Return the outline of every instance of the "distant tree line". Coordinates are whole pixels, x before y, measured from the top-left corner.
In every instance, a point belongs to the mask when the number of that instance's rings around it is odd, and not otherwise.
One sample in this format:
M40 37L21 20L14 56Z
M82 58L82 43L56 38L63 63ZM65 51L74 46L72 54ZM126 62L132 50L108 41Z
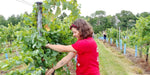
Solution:
M133 27L135 27L136 20L140 17L148 17L150 14L149 12L143 12L139 14L139 13L135 15L130 11L123 10L119 13L117 13L114 15L113 16L111 15L106 16L106 12L102 10L97 10L99 11L96 11L89 16L83 17L85 16L81 16L81 18L87 19L88 21L92 26L94 30L94 33L98 33L98 32L106 30L107 28L111 28L111 27L119 29L120 26L120 29L124 31L124 30L131 29ZM24 19L19 15L15 16L15 15L10 16L6 21L5 17L2 15L0 15L0 25L2 25L6 26L10 23L12 23L12 25L16 25L17 23L22 21ZM68 16L65 12L61 14L58 18L60 18L63 22L64 17ZM28 14L26 11L24 14L29 15L30 15L32 14Z
M21 17L25 14L29 16L31 16L31 14L28 14L26 11L23 15L19 15L15 16L15 15L10 16L6 21L6 18L2 15L0 15L0 25L8 26L8 24L10 24L15 25L19 23L17 22L21 22L21 25L24 25L23 21L22 23L21 21L25 18ZM57 18L60 18L63 22L63 19L68 15L64 12Z
M95 13L91 14L91 16L87 16L85 17L88 21L93 27L95 33L98 33L99 31L103 31L107 29L107 28L111 28L111 27L119 29L120 26L120 29L124 31L124 30L131 29L133 27L135 27L136 20L140 17L148 17L150 14L149 12L144 12L139 14L139 13L135 15L130 11L123 10L119 13L116 13L116 14L112 16L110 15L106 16L106 12L102 10L98 10L100 11L96 11Z
M10 16L6 21L5 17L2 15L0 15L0 25L8 26L8 24L10 24L14 25L18 24L18 21L19 23L22 19L20 15L15 16L15 15Z

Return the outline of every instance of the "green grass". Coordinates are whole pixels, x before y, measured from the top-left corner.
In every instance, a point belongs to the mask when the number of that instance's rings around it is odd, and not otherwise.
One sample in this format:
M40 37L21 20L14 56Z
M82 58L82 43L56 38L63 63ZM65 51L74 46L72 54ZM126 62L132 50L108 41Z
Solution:
M129 66L131 63L129 63L129 61L125 58L121 58L116 55L117 54L119 54L115 52L115 55L111 50L111 48L106 48L101 41L100 43L99 40L96 39L97 44L98 46L99 52L99 56L100 70L101 75L131 75L130 71Z

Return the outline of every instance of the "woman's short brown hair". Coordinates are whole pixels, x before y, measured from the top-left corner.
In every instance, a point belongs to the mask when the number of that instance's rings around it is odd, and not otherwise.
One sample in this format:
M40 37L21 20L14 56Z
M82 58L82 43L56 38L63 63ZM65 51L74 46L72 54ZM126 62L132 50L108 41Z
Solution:
M93 33L93 29L91 25L89 23L82 19L78 19L72 24L76 26L75 29L76 27L78 31L79 31L81 39L85 39L89 37L92 37ZM74 26L73 25L73 27L74 27ZM72 27L71 26L71 28L72 28Z

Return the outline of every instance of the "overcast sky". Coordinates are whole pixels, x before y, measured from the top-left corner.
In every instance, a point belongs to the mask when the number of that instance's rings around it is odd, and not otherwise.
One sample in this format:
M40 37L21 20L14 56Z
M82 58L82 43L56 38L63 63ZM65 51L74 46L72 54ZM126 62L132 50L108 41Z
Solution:
M150 0L77 0L80 5L81 3L81 15L83 16L90 15L96 11L97 10L104 10L106 13L106 15L115 15L116 13L120 13L122 9L123 10L127 10L130 11L135 14L143 12L150 12ZM0 0L1 1L0 4L0 15L3 15L6 19L12 15L13 14L17 15L18 13L18 15L25 12L26 10L29 13L31 13L32 9L32 4L35 2L40 1L44 1L42 0ZM27 2L24 2L25 1Z

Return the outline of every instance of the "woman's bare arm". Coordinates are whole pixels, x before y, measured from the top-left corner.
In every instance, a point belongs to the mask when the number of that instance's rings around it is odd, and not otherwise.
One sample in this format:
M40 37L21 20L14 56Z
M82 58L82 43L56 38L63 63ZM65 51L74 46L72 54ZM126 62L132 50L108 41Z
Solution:
M56 64L57 65L45 72L47 73L44 75L50 75L54 72L53 71L63 66L69 62L69 61L77 54L73 52L69 52L67 56L64 57Z
M64 46L66 45L57 45L47 44L46 47L54 50L60 52L76 52L76 50L70 45Z
M71 52L69 52L68 55L61 59L61 60L56 64L57 65L52 68L57 69L63 66L69 62L75 55L77 53Z

